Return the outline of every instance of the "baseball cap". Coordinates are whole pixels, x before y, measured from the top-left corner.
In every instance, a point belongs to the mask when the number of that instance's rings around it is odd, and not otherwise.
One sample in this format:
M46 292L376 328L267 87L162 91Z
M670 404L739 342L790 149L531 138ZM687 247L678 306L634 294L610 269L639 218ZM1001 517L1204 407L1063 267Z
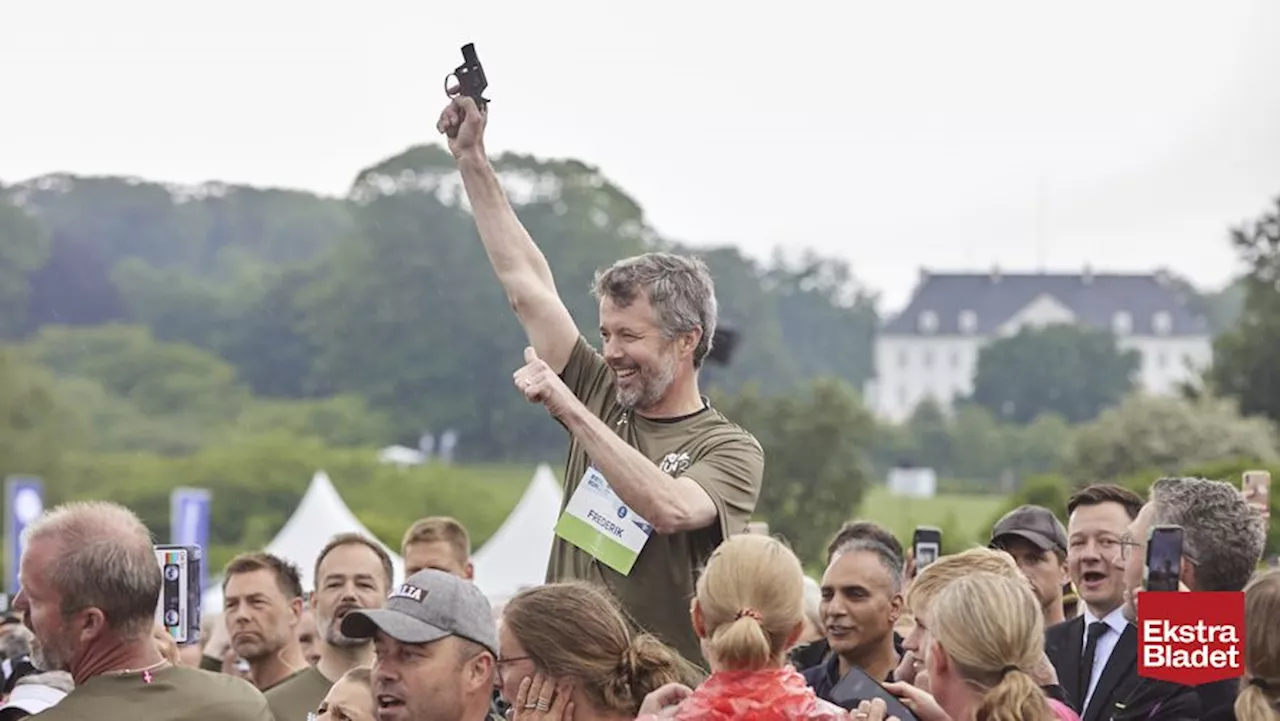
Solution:
M431 643L450 636L456 636L482 645L495 656L499 656L496 626L489 601L472 582L432 569L427 569L414 574L389 595L385 608L349 612L342 620L341 632L351 638L372 638L379 630L401 643L414 644Z
M1044 507L1032 505L1023 505L1006 514L993 526L989 547L998 548L1000 539L1010 536L1020 537L1034 544L1043 551L1055 551L1065 555L1068 545L1066 529L1053 513Z
M36 715L54 706L68 694L66 692L48 685L40 684L17 684L0 709L0 711L11 709L20 709L28 714Z

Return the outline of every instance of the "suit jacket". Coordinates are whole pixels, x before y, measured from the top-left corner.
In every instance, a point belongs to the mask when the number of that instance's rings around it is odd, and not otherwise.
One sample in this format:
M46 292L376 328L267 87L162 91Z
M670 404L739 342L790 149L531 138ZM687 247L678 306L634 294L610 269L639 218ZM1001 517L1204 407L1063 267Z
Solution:
M1122 693L1130 689L1137 679L1137 629L1130 624L1122 633L1104 667L1087 709L1081 709L1084 698L1075 698L1080 680L1081 662L1084 649L1085 619L1082 615L1046 629L1046 652L1058 675L1060 684L1066 690L1069 705L1078 712L1082 721L1107 721L1116 702L1122 698Z
M1194 688L1136 676L1126 689L1122 690L1117 700L1107 714L1102 717L1106 721L1206 721L1206 715L1202 710L1201 699Z

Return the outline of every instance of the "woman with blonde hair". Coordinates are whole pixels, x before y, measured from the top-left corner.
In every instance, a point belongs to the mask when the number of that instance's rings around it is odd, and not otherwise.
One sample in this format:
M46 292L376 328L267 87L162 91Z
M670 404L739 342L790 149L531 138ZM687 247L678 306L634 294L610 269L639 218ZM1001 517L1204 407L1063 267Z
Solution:
M665 689L648 701L643 711L646 719L658 715L679 719L711 721L746 719L753 721L832 720L850 718L843 709L817 698L800 674L785 664L785 656L805 629L804 573L797 557L777 539L758 535L738 535L724 542L713 552L699 580L691 612L695 632L702 640L703 653L712 668L712 676L694 691ZM681 699L673 708L661 708Z
M1271 570L1255 578L1245 589L1246 626L1244 662L1245 673L1242 679L1242 688L1234 703L1234 718L1238 721L1280 721L1280 619L1280 570ZM1223 714L1224 719L1232 716Z
M1032 674L1043 658L1044 629L1043 614L1028 584L1022 579L989 572L978 572L952 580L939 590L929 605L929 634L924 653L932 699L955 721L1055 721L1061 717L1052 707ZM921 713L921 697L904 693L906 704ZM923 718L933 714L916 713Z
M613 598L596 585L578 582L548 584L523 591L506 603L499 631L498 679L503 697L513 703L519 698L522 683L527 690L543 677L574 685L569 699L562 699L562 704L573 703L576 721L634 720L646 695L667 684L696 682L701 674L696 667L682 659L677 652L649 634L636 632ZM531 703L513 705L514 719L539 718L549 710ZM538 699L543 695L535 692L531 699Z

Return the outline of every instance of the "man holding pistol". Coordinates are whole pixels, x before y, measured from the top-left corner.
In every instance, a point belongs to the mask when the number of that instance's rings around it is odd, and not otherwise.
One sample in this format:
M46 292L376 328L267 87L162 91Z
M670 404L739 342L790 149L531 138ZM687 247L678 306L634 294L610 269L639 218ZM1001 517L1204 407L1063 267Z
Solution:
M515 387L530 401L540 403L571 435L565 478L565 499L550 559L548 581L583 579L608 587L637 622L697 664L705 665L689 616L695 574L722 540L745 530L760 492L764 461L762 448L752 435L723 417L700 392L697 374L712 347L718 312L712 277L701 260L667 253L650 253L620 261L597 274L593 293L599 301L600 353L583 337L558 294L549 264L515 214L486 155L483 142L487 118L472 98L460 94L442 112L436 129L448 135L487 255L529 339L522 365L514 374Z

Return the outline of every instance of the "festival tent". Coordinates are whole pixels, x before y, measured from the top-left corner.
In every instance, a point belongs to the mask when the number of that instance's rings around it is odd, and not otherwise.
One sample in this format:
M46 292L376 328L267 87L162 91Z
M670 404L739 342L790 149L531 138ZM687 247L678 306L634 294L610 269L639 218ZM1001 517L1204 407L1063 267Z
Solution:
M473 557L476 584L495 607L502 604L524 588L543 584L554 537L554 528L560 514L563 496L561 485L549 465L543 464L538 467L521 499L502 525Z
M375 535L362 525L342 499L324 471L317 471L301 501L288 521L265 550L298 566L304 592L312 590L314 582L314 564L320 552L333 536L343 533L358 533L377 541ZM219 613L223 607L222 581L219 577L211 580L202 597L202 613ZM404 560L394 551L379 541L377 542L391 555L396 583L404 576Z

